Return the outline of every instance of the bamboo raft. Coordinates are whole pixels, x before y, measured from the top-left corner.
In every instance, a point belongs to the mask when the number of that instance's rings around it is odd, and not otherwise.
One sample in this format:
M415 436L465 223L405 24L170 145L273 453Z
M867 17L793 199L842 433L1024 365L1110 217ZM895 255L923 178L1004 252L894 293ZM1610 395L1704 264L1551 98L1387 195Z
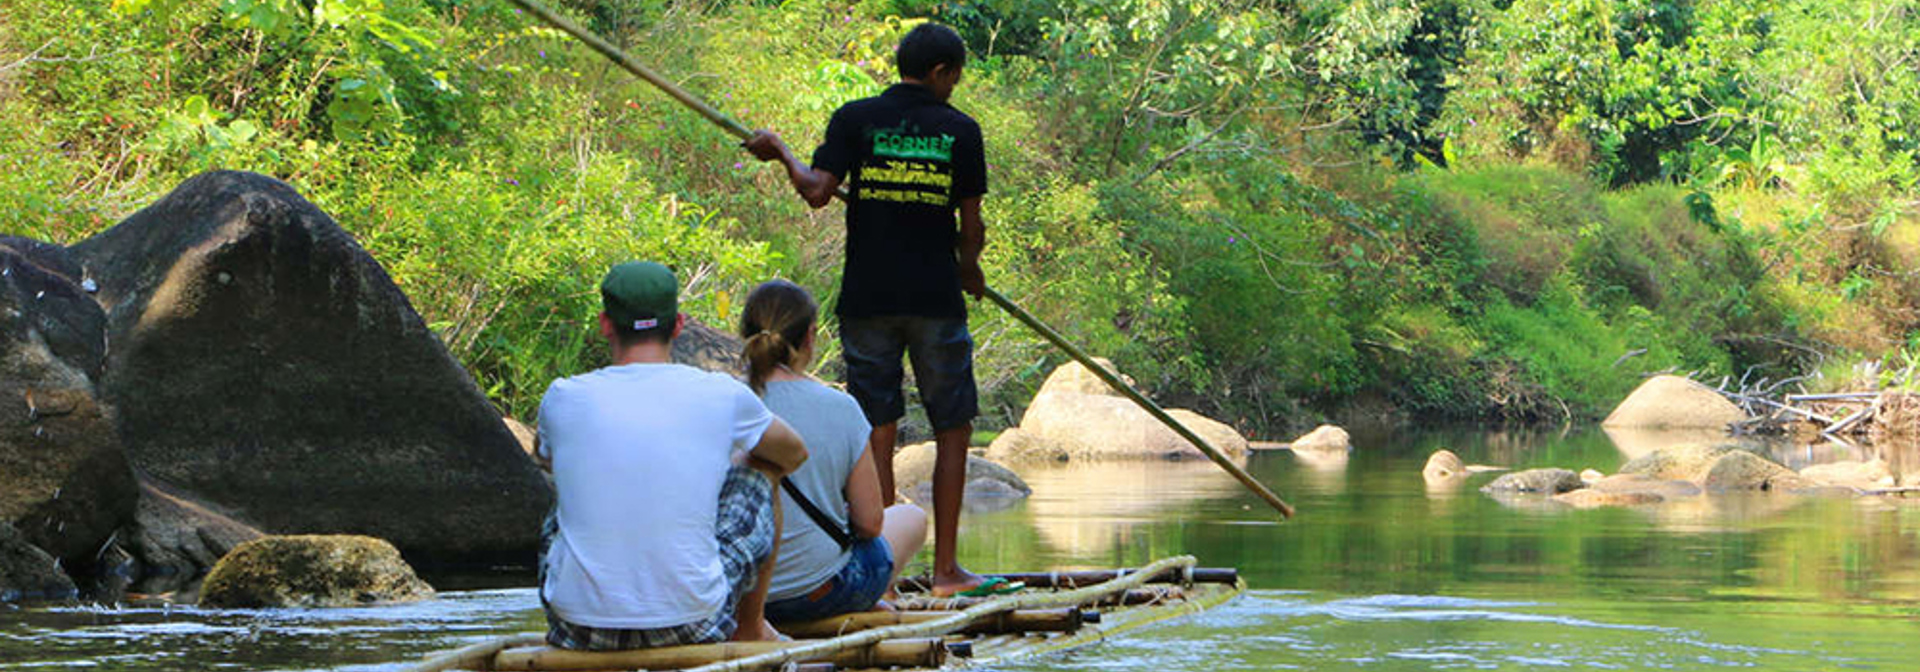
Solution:
M693 672L739 672L792 669L808 672L872 669L930 670L965 665L989 664L1069 649L1134 629L1210 609L1244 593L1245 586L1234 570L1197 568L1191 555L1163 559L1135 570L1000 575L1029 584L1025 592L990 598L936 598L912 591L925 585L920 579L902 579L899 611L855 613L812 622L779 625L780 631L796 639L790 642L741 642L613 652L575 652L547 647L542 633L513 635L431 655L408 672L531 670L541 671L686 670Z

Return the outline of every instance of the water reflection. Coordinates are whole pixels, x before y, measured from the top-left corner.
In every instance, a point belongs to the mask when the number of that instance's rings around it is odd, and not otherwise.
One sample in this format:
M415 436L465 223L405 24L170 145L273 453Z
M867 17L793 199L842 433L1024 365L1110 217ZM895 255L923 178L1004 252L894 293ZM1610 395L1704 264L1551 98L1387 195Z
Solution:
M1022 516L1046 546L1059 557L1105 557L1127 541L1130 526L1179 517L1178 511L1196 500L1231 498L1243 487L1215 463L1202 460L1149 462L1100 462L1039 465L1021 470L1023 478L1033 490Z
M964 514L961 561L981 571L1135 565L1166 554L1193 553L1205 565L1238 567L1257 593L1202 618L1135 633L1065 655L1035 660L1010 670L1332 670L1541 669L1912 669L1911 645L1920 629L1920 499L1796 497L1762 494L1684 497L1656 506L1586 510L1538 506L1514 509L1476 490L1494 476L1476 475L1433 489L1420 473L1428 456L1444 447L1469 464L1616 471L1630 450L1599 429L1484 431L1443 428L1399 435L1354 435L1357 448L1337 464L1279 452L1253 455L1246 468L1299 508L1299 517L1284 523L1210 462L1139 462L1021 468L1034 497L1005 511ZM0 611L0 666L9 669L304 669L390 670L426 651L540 626L539 610L530 590L448 594L429 602L394 609L232 612L91 609ZM1920 446L1837 446L1769 445L1769 455L1796 466L1827 459L1885 460L1902 483L1916 483Z

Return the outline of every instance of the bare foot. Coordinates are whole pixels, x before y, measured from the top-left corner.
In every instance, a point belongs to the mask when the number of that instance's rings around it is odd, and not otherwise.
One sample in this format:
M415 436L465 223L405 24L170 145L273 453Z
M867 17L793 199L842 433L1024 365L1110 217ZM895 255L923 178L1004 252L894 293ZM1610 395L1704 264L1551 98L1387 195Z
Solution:
M956 568L956 572L949 574L935 574L930 593L936 597L951 597L958 593L973 589L985 582L985 578L972 573L962 568Z
M753 624L741 624L736 630L731 641L781 641L787 639L765 620L763 619Z

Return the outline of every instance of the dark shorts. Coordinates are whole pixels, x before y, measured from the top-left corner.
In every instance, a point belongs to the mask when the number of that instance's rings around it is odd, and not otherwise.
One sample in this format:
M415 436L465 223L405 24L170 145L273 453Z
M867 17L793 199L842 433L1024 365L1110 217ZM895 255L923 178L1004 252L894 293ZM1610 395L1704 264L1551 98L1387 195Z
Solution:
M877 426L897 421L904 413L902 353L910 360L928 418L936 432L964 425L977 415L977 394L972 363L972 341L964 318L888 317L847 318L841 322L840 332L849 393L856 399L870 423Z
M723 572L729 587L728 603L712 617L680 626L643 629L600 628L570 623L557 616L541 597L549 627L547 642L556 647L575 650L612 651L722 642L730 638L738 627L733 614L739 601L753 589L758 577L758 567L773 549L776 534L771 484L765 476L744 466L736 466L729 471L720 494L716 530ZM545 586L545 553L557 529L557 516L549 515L542 531L539 586Z
M886 539L877 537L856 542L846 563L837 574L829 579L831 586L827 594L816 600L807 595L769 602L766 607L766 617L774 624L817 620L843 614L869 611L888 590L893 570L892 550Z

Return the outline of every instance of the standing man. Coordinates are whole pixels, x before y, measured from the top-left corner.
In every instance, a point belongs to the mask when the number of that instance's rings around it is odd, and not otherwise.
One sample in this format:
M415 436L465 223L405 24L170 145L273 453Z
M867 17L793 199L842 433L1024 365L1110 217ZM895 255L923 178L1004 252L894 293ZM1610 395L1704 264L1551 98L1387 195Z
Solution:
M567 649L616 650L777 638L762 616L779 528L772 481L794 471L807 457L802 440L746 387L728 376L670 363L671 342L684 328L685 317L677 312L677 281L669 269L657 263L629 262L613 267L603 280L600 330L611 350L611 366L553 382L544 395L539 413L537 458L554 476L558 504L543 533L541 596L549 624L548 643Z
M870 439L884 498L895 493L892 464L899 419L904 413L902 355L910 359L937 443L934 489L935 546L934 593L942 595L993 588L959 566L954 552L963 493L967 450L978 406L963 291L980 299L986 288L979 261L986 237L979 207L988 186L982 136L977 122L947 103L963 75L967 52L961 39L951 28L927 22L908 32L895 51L900 81L880 95L848 103L834 112L810 166L799 161L775 133L760 130L744 144L757 159L782 161L793 186L812 208L825 206L844 182L848 190L846 260L837 308L849 388L873 427Z

